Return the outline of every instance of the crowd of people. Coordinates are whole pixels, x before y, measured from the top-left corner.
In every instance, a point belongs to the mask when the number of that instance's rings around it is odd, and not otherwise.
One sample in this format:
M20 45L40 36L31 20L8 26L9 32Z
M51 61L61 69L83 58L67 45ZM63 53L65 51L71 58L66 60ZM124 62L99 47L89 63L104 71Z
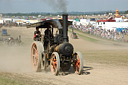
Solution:
M111 30L105 29L97 28L93 26L89 26L79 25L74 25L76 24L72 25L72 27L79 30L89 34L103 38L108 39L119 41L124 41L128 42L128 30L127 32L128 29L123 29L122 31L118 32L116 31L118 30Z
M0 23L0 28L4 26L4 27L8 27L17 26L15 27L20 26L26 26L22 23L18 23L9 21L7 21L3 23Z

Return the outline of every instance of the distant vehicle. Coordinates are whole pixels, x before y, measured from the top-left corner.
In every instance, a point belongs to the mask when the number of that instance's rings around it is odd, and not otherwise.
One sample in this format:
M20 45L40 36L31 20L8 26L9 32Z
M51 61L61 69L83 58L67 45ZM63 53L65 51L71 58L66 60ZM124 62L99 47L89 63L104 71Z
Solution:
M2 36L6 36L7 34L7 29L2 29Z
M21 40L21 36L19 34L19 37L15 39L12 37L10 37L6 39L2 39L3 43L8 45L8 46L21 45L22 41Z

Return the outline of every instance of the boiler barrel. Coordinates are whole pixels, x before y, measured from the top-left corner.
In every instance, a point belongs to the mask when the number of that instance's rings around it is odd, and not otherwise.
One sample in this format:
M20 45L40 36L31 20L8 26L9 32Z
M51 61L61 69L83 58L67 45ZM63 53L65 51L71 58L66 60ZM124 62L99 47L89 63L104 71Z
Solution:
M67 42L63 43L58 46L57 46L55 50L61 54L65 56L71 56L73 53L74 49L72 45L73 44L71 44Z

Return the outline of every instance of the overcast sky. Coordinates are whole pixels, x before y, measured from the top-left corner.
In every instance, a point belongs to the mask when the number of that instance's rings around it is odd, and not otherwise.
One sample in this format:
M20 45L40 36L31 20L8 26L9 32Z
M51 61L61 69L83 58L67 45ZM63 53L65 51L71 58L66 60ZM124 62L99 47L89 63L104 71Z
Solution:
M22 13L39 12L52 12L65 11L72 12L70 11L86 12L104 11L115 11L117 8L119 11L123 11L128 10L128 0L0 0L0 13L15 13L19 12Z

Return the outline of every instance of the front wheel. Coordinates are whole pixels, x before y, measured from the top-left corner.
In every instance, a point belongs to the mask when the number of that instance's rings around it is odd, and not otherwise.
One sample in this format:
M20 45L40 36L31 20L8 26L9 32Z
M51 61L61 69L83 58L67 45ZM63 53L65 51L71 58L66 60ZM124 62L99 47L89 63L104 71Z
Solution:
M57 52L53 52L51 56L50 64L51 68L51 72L55 75L58 75L60 70L60 61L59 54Z
M81 53L80 52L76 52L73 57L74 57L74 63L73 66L76 74L77 73L79 75L81 75L83 70L83 58Z

